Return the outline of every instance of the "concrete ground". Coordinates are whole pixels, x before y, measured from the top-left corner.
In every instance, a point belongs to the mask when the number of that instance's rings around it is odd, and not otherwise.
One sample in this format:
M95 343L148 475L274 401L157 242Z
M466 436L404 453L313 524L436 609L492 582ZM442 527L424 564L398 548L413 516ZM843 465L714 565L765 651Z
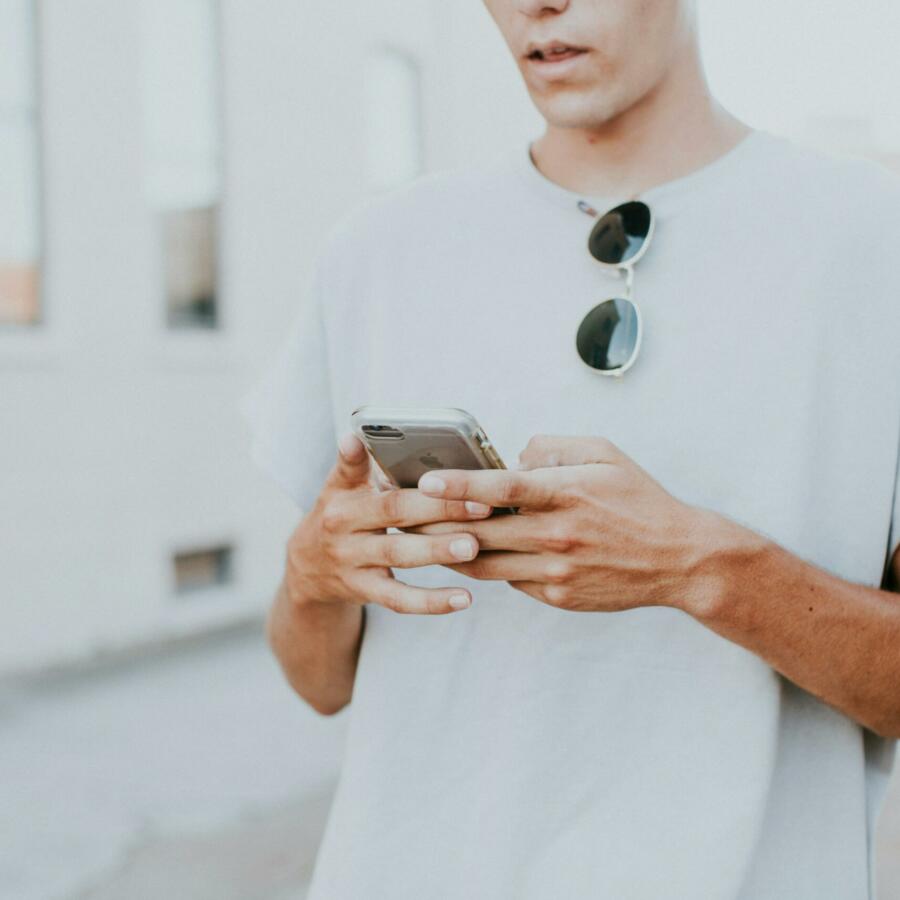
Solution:
M258 632L254 631L216 639L124 666L0 688L0 899L5 900L124 900L303 900L339 766L345 733L345 717L321 718L298 701L284 683ZM900 774L894 778L879 835L879 900L900 898Z
M277 900L303 898L344 746L345 717L322 718L298 701L286 685L257 630L209 641L126 666L0 690L0 892L2 900L157 900L164 897L195 900Z

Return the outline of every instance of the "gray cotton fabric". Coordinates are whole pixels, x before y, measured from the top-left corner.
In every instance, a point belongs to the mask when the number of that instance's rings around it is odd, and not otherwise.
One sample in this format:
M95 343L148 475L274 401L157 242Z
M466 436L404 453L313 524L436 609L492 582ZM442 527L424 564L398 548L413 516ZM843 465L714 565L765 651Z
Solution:
M634 290L646 327L640 357L620 382L591 372L577 357L573 340L583 314L622 285L589 256L585 243L593 220L576 208L580 198L602 210L627 198L583 196L547 179L531 162L524 142L481 164L433 173L347 212L327 236L292 331L247 402L255 457L305 510L315 498L356 405L462 406L476 416L510 465L533 434L605 435L680 499L727 515L841 578L877 587L900 536L897 482L900 435L900 181L873 163L835 158L758 130L712 164L643 193L658 221L652 245L637 266ZM873 900L873 825L893 761L896 742L879 737L778 675L758 657L669 607L609 614L560 612L501 582L479 582L434 565L395 573L410 584L471 587L474 606L446 616L401 616L369 603L342 772L314 875L310 900L485 898L504 900L624 898L631 900Z

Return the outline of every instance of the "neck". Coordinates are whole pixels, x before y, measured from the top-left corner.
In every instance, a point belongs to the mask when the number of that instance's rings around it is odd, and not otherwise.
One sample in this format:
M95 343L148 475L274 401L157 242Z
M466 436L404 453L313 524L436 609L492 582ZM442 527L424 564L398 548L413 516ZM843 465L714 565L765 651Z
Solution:
M532 144L532 157L535 165L549 179L572 191L597 196L634 196L652 187L683 176L711 162L737 145L752 129L722 108L710 94L703 71L696 42L692 39L685 47L663 79L636 103L598 127L560 127L549 123L543 136Z

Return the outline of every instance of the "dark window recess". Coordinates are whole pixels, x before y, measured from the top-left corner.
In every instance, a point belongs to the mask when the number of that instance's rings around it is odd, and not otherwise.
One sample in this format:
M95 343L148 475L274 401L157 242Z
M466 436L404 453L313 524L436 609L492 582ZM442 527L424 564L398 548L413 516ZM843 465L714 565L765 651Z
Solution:
M232 581L233 555L232 546L219 546L210 548L196 549L175 553L173 560L176 592L180 594L198 591L227 584Z
M167 307L167 323L170 328L194 328L207 329L219 327L216 293L216 206L166 211L161 214Z

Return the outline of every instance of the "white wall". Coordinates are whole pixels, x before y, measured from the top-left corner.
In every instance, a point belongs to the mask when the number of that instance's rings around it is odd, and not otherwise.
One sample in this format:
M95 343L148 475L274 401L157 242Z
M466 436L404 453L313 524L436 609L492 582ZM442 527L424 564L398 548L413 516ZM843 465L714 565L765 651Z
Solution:
M366 190L357 178L353 74L335 65L334 38L354 19L350 5L323 14L311 4L283 1L224 5L225 145L222 287L225 327L221 333L166 332L143 177L138 4L116 0L48 0L42 7L41 40L46 220L45 327L0 336L0 394L2 502L0 671L47 663L244 614L265 605L276 583L294 510L246 461L244 427L236 409L237 398L264 361L304 290L323 229ZM169 555L176 546L219 542L232 541L237 551L235 586L206 596L174 597Z

